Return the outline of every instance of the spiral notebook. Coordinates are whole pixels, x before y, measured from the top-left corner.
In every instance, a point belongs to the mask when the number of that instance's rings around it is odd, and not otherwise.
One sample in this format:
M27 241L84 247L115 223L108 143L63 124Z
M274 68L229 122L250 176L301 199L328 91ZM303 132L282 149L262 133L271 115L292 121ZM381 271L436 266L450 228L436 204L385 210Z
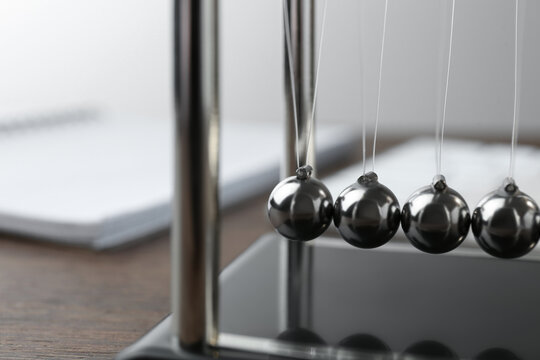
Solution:
M130 116L116 116L83 109L35 116L0 118L0 230L33 238L100 249L116 246L145 236L168 227L170 223L173 173L173 123L164 119L143 119ZM278 180L283 146L282 125L279 121L275 123L240 123L223 120L222 133L220 188L222 206L228 207L268 191ZM318 157L320 165L328 164L352 150L357 142L358 134L343 125L323 126L317 131Z

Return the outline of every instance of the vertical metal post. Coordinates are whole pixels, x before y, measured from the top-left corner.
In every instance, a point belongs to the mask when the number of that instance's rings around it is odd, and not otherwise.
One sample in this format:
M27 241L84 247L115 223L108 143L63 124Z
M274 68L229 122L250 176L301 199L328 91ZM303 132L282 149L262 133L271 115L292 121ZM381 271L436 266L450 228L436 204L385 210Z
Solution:
M285 160L282 169L282 177L293 176L297 168L296 156L296 134L293 101L296 101L298 121L298 147L300 160L304 158L307 152L308 163L315 169L315 141L313 137L309 143L309 148L306 147L310 129L314 133L314 124L309 124L312 118L313 97L315 80L314 75L315 60L314 56L315 52L314 46L315 40L314 26L315 20L315 0L288 0L288 11L290 28L294 78L296 100L292 94L287 45L285 47L285 65L284 78L286 110L285 134L286 138ZM284 270L281 276L282 292L281 304L282 310L281 328L309 327L311 315L312 267L312 248L301 242L285 241L282 247L282 258L285 263L280 268Z
M176 125L175 134L175 176L174 209L172 245L172 306L173 334L184 349L217 344L217 307L218 289L217 282L219 251L218 159L219 137L218 68L218 0L174 0L174 73Z
M300 159L307 155L308 163L315 169L315 140L311 138L309 149L305 146L308 138L309 122L312 117L313 96L315 81L314 75L315 63L315 35L314 31L315 13L315 0L288 0L288 11L291 34L291 41L295 90L295 99L292 93L287 45L285 49L284 87L286 110L286 123L285 128L286 144L285 159L282 170L282 177L293 176L297 168L296 159L296 134L293 101L296 101L297 106L299 141L298 147ZM311 127L311 131L315 132L315 128Z

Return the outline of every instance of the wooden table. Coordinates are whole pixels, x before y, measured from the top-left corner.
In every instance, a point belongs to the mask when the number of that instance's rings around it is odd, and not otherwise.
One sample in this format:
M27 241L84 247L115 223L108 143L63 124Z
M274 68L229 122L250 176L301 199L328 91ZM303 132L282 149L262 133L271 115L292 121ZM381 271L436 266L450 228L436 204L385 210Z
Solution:
M170 307L169 292L170 270L169 238L166 232L152 238L124 248L101 252L42 243L5 235L0 238L0 359L109 359L122 349L139 338L169 312ZM270 229L265 220L264 209L265 199L261 198L228 211L224 217L223 226L222 265L226 265L260 235Z

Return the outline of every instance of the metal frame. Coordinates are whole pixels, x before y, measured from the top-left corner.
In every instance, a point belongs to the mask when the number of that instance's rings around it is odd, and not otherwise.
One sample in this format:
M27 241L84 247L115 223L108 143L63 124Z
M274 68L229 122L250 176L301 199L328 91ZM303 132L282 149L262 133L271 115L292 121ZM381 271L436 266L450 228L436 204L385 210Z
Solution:
M172 244L172 330L182 348L193 348L217 344L217 319L219 248L218 158L219 153L218 38L218 0L175 0L174 20L174 75L176 122L175 145L175 188Z
M295 94L292 93L288 54L288 48L284 44L284 91L286 108L285 119L285 154L281 172L282 178L295 175L297 167L296 157L297 145L295 121L298 121L298 149L300 158L306 158L316 173L315 144L314 135L308 145L309 130L314 133L315 125L310 123L313 119L313 107L315 79L315 0L289 0L287 14L289 18L291 41ZM282 245L281 258L284 262L280 282L283 286L280 296L282 313L281 324L282 329L304 326L309 327L311 320L312 248L301 242L287 242ZM297 119L294 118L294 100L297 106Z
M198 359L215 358L212 348L219 347L219 359L261 358L253 348L253 339L245 338L244 343L235 343L240 337L228 334L218 341L218 304L219 238L220 222L218 185L220 124L219 119L219 77L218 0L174 0L174 55L175 151L174 213L171 242L171 287L172 313L136 343L119 354L118 359ZM289 0L289 7L298 112L298 121L301 157L307 152L310 164L314 164L314 140L306 147L308 131L311 127L314 80L314 0ZM311 312L311 246L289 242L283 248L285 261L282 293L283 327L308 326ZM294 175L296 168L296 136L288 67L285 71L285 99L287 103L285 160L281 176ZM269 340L268 352L285 355L311 354L312 348L294 347Z
M175 100L177 127L175 137L176 164L175 179L175 217L173 223L172 250L172 323L174 333L181 347L190 348L208 345L217 346L218 328L217 324L219 236L218 169L219 138L218 25L218 0L176 0L175 5ZM296 169L296 142L295 121L292 102L296 101L298 111L299 149L301 158L307 151L310 164L314 163L314 140L307 149L308 130L315 130L311 123L314 85L314 37L315 5L314 0L290 0L288 12L290 19L296 94L295 100L291 92L288 62L285 61L286 140L285 158L282 175L287 176L294 174ZM284 327L308 325L310 310L310 253L310 249L303 244L289 243L284 251L287 262L284 275Z
M296 159L296 136L293 100L297 103L298 126L298 149L300 158L306 157L309 163L314 169L314 175L316 171L315 162L315 143L312 135L312 141L307 145L309 135L308 130L314 133L315 127L310 122L312 118L313 97L315 82L315 25L315 0L288 0L288 12L291 36L291 42L295 90L295 94L292 93L287 46L284 45L284 90L286 109L286 118L285 131L286 145L282 170L282 177L294 176L297 168Z

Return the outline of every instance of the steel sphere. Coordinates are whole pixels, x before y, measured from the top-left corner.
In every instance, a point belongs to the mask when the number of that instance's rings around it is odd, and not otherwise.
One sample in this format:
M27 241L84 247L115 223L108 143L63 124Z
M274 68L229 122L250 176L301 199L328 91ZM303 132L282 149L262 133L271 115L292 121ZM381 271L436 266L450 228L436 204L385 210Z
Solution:
M404 206L402 212L402 227L407 237L413 246L424 252L438 254L449 252L459 246L464 240L469 230L470 222L470 212L465 200L459 193L447 186L444 176L439 175L434 178L432 185L421 188L411 195Z
M336 200L334 208L334 223L343 239L355 247L369 249L378 247L386 243L394 236L400 225L400 207L397 198L390 189L378 182L378 177L373 171L362 176L354 183L345 189Z
M269 198L267 207L269 219L274 228L283 236L292 240L307 241L315 238L321 235L328 227L332 220L333 212L333 199L327 187L320 181L311 176L311 167L308 166L297 169L297 175L285 179L278 184L273 190Z
M473 233L479 246L490 255L501 258L517 258L529 253L536 245L540 236L539 220L540 218L538 206L530 196L520 191L511 179L507 179L502 187L489 194L481 200L472 217L472 227Z

